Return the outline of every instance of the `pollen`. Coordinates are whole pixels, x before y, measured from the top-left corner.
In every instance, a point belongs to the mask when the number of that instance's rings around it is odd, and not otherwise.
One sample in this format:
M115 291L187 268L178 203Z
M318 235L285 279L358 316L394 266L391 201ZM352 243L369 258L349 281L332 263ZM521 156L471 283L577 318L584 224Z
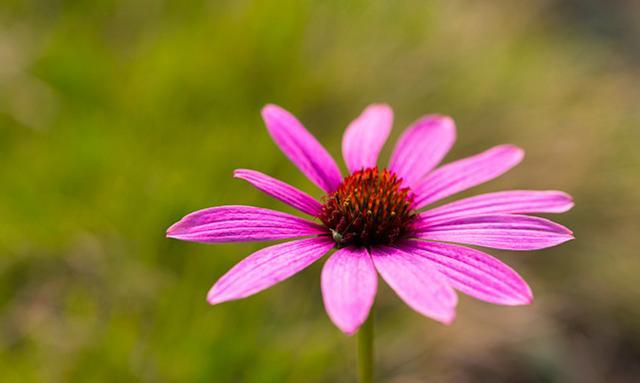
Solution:
M408 187L402 187L402 180L394 173L386 169L380 170L376 167L357 171L345 178L336 191L326 196L321 212L318 217L329 230L338 248L350 245L363 246L367 247L378 244L389 245L394 243L410 234L412 223L416 214L413 208L414 195Z

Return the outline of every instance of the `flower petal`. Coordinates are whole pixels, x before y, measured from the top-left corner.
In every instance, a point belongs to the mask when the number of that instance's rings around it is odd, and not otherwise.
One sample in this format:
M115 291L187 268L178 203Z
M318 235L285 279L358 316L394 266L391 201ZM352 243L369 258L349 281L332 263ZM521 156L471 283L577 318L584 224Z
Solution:
M335 190L342 180L341 172L334 160L327 151L304 127L295 117L285 110L275 105L269 104L262 109L262 115L268 130L273 139L287 157L314 183L326 192L331 192Z
M347 334L352 335L364 323L374 302L377 288L377 274L370 255L365 248L346 247L338 250L327 260L322 270L321 283L324 305L329 316L335 325Z
M511 268L489 254L470 248L449 244L431 242L415 241L404 241L400 248L408 253L420 255L434 264L437 269L445 276L452 287L475 298L492 303L507 305L519 305L531 303L533 298L531 290L523 278Z
M319 225L296 216L272 210L250 206L231 205L208 208L194 212L186 216L167 230L167 237L196 242L209 243L258 241L284 239L322 234L326 233L326 229Z
M207 298L210 304L215 304L226 301L243 298L257 293L274 285L283 280L288 278L305 268L328 252L336 244L327 237L316 237L279 244L262 249L252 254L237 264L217 281L208 294Z
M416 209L418 209L436 201L491 180L503 174L521 161L524 155L524 150L512 145L500 145L479 154L447 164L437 169L416 184L414 188Z
M572 232L568 229L558 224L543 218L523 215L483 215L455 218L445 221L431 222L420 215L414 227L417 238L460 243L499 249L516 250L535 250L554 246L567 241L573 239Z
M444 277L427 259L407 253L399 249L385 246L380 246L371 249L372 258L375 266L382 277L406 304L423 315L447 324L452 322L455 317L455 307L457 303L457 296Z
M446 220L459 217L482 214L527 213L561 213L567 211L573 207L573 202L571 196L561 191L542 191L514 190L483 194L460 200L426 211L420 215L424 218L432 222L435 220Z
M393 119L393 111L388 105L382 104L375 104L369 106L362 112L360 116L349 125L344 134L342 144L342 149L343 157L348 169L352 173L365 168L369 168L377 166L377 161L379 153L383 146L391 130Z
M455 141L456 133L455 123L450 117L438 115L428 115L413 123L401 136L396 145L389 164L389 168L405 180L405 184L411 186L438 165L451 148Z
M271 196L303 212L315 217L321 212L322 205L315 199L306 193L284 182L260 172L254 170L242 169L236 169L233 177L245 180L258 189Z

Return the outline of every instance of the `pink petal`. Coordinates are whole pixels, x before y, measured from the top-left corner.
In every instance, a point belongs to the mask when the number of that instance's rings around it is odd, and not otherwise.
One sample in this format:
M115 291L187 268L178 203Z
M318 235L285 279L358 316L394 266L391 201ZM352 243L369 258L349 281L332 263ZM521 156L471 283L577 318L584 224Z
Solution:
M249 206L231 205L208 208L194 212L186 216L167 230L167 237L188 241L208 243L259 241L294 238L322 234L326 233L326 229L319 225L301 218L288 214L267 209Z
M256 188L273 197L303 212L315 217L321 212L322 205L312 197L306 193L284 182L257 171L245 169L238 169L234 171L234 177L245 180L252 184Z
M287 157L314 183L325 191L330 192L335 190L342 180L341 172L334 160L326 150L304 127L295 117L285 110L275 105L269 104L262 109L262 115L268 130L273 139Z
M324 303L327 313L336 326L349 335L353 334L365 321L373 304L377 288L377 274L370 256L365 248L347 248L338 249L327 261L322 271L321 283Z
M405 180L405 184L412 186L426 174L438 165L451 148L456 139L456 130L454 121L450 117L437 115L429 115L418 120L407 129L398 140L389 163L389 168Z
M218 280L208 293L208 301L212 304L243 298L255 294L276 284L299 272L324 255L336 244L327 237L318 237L283 243L262 249L252 254L240 262Z
M358 118L349 125L344 134L342 144L342 151L345 162L350 173L366 168L371 168L377 166L377 161L379 153L383 146L391 130L393 119L393 111L388 105L382 104L375 104L367 107Z
M436 220L446 220L459 217L482 214L525 213L561 213L567 211L573 207L573 202L571 196L563 192L557 191L539 191L515 190L483 194L460 200L423 212L422 217L432 222Z
M492 303L507 305L519 305L531 303L533 297L530 288L521 276L508 266L490 255L477 250L455 245L441 243L417 241L405 241L400 248L409 253L419 255L432 262L435 266L447 279L450 285L460 291L475 298Z
M415 227L415 234L418 238L475 245L499 249L516 250L533 250L547 248L573 239L572 232L566 228L558 224L542 218L522 215L483 215L455 218L445 221L429 222L428 218L419 217Z
M385 246L374 247L371 251L374 264L381 276L406 304L423 315L447 324L452 322L455 317L455 307L457 303L457 296L444 277L427 259L407 253L399 249Z
M414 188L416 208L421 208L436 201L491 180L503 174L521 161L524 155L524 150L511 145L500 145L476 155L447 164L437 169L416 184Z

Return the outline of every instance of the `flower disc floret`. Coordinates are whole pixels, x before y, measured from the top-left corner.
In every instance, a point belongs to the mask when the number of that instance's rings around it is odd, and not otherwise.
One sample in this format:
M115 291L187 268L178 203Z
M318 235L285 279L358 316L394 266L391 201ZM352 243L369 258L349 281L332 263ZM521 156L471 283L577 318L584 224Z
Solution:
M363 246L368 247L379 244L390 245L407 236L411 231L411 225L416 214L413 208L413 194L409 188L402 186L402 180L394 173L387 169L380 170L375 167L357 171L345 178L336 191L326 196L319 218L330 231L334 240L339 248L349 245Z

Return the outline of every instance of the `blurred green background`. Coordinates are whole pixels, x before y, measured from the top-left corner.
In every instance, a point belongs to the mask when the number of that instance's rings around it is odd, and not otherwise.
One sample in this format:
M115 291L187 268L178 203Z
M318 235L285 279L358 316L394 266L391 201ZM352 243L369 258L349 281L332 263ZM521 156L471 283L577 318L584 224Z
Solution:
M370 102L388 102L396 109L394 140L408 123L425 113L440 112L456 118L459 139L447 162L505 142L526 148L526 161L506 176L461 195L514 188L561 189L574 195L577 208L554 219L574 229L577 239L560 247L535 253L492 252L521 272L533 287L536 299L532 306L513 308L494 306L462 297L455 322L450 328L418 316L382 285L377 301L377 379L382 382L639 382L640 370L640 5L638 1L403 1L3 0L0 4L0 378L1 382L354 382L355 340L340 333L324 314L319 289L320 262L293 278L253 298L211 307L204 296L218 276L262 244L199 245L164 239L165 228L190 211L219 204L249 204L292 211L230 176L234 167L256 168L321 196L272 144L258 114L263 105L272 101L294 112L337 157L343 128Z

